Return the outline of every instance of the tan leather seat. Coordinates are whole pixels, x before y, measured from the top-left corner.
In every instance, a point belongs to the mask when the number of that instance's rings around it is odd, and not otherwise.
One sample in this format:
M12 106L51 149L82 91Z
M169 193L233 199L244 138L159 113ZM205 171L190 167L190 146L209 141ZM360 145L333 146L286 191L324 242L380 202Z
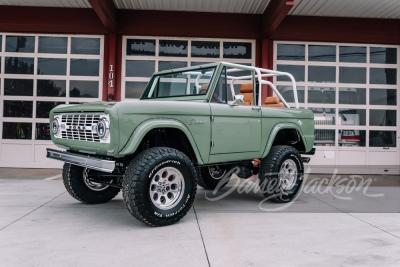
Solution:
M280 101L279 97L275 97L277 96L273 97L267 97L263 106L272 107L280 107L285 108L286 106L282 103L280 103Z
M253 94L253 85L252 83L248 83L246 84L242 84L240 90L240 94L238 95L243 95L244 97L244 103L238 104L241 105L253 105L254 101Z

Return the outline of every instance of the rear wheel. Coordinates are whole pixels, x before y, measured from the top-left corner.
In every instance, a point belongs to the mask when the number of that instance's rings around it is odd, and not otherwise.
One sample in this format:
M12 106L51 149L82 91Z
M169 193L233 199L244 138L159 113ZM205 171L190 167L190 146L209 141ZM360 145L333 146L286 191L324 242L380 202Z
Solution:
M223 188L229 181L232 174L229 174L230 169L231 171L231 166L215 165L216 166L200 167L198 169L198 184L205 189L212 190L216 189L218 186L218 189Z

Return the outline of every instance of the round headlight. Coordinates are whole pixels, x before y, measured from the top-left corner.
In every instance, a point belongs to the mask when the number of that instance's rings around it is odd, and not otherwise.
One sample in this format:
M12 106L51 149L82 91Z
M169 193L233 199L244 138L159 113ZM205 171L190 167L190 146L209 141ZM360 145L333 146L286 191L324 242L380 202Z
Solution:
M109 132L109 125L108 121L104 118L103 118L99 120L97 124L97 134L100 139L107 139Z
M57 134L59 131L60 126L58 118L55 118L52 123L52 132L55 134Z

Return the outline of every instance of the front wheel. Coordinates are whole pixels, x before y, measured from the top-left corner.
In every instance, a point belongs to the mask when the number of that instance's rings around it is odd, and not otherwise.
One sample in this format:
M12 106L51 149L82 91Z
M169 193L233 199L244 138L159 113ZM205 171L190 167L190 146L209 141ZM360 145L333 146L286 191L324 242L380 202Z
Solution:
M192 206L196 194L197 176L194 166L188 157L181 152L175 149L164 147L154 147L142 152L134 158L127 168L123 182L123 196L125 205L131 214L137 219L151 226L163 226L173 224L183 218Z

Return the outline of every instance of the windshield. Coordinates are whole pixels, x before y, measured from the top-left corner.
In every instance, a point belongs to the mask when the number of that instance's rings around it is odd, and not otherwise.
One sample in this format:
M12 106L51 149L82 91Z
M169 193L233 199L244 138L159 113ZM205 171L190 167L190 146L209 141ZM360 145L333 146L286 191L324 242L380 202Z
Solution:
M202 68L179 72L175 72L162 74L153 76L141 98L143 99L154 98L159 98L172 97L204 95L207 93L209 85L212 79L213 75L215 71L215 67L208 68Z

